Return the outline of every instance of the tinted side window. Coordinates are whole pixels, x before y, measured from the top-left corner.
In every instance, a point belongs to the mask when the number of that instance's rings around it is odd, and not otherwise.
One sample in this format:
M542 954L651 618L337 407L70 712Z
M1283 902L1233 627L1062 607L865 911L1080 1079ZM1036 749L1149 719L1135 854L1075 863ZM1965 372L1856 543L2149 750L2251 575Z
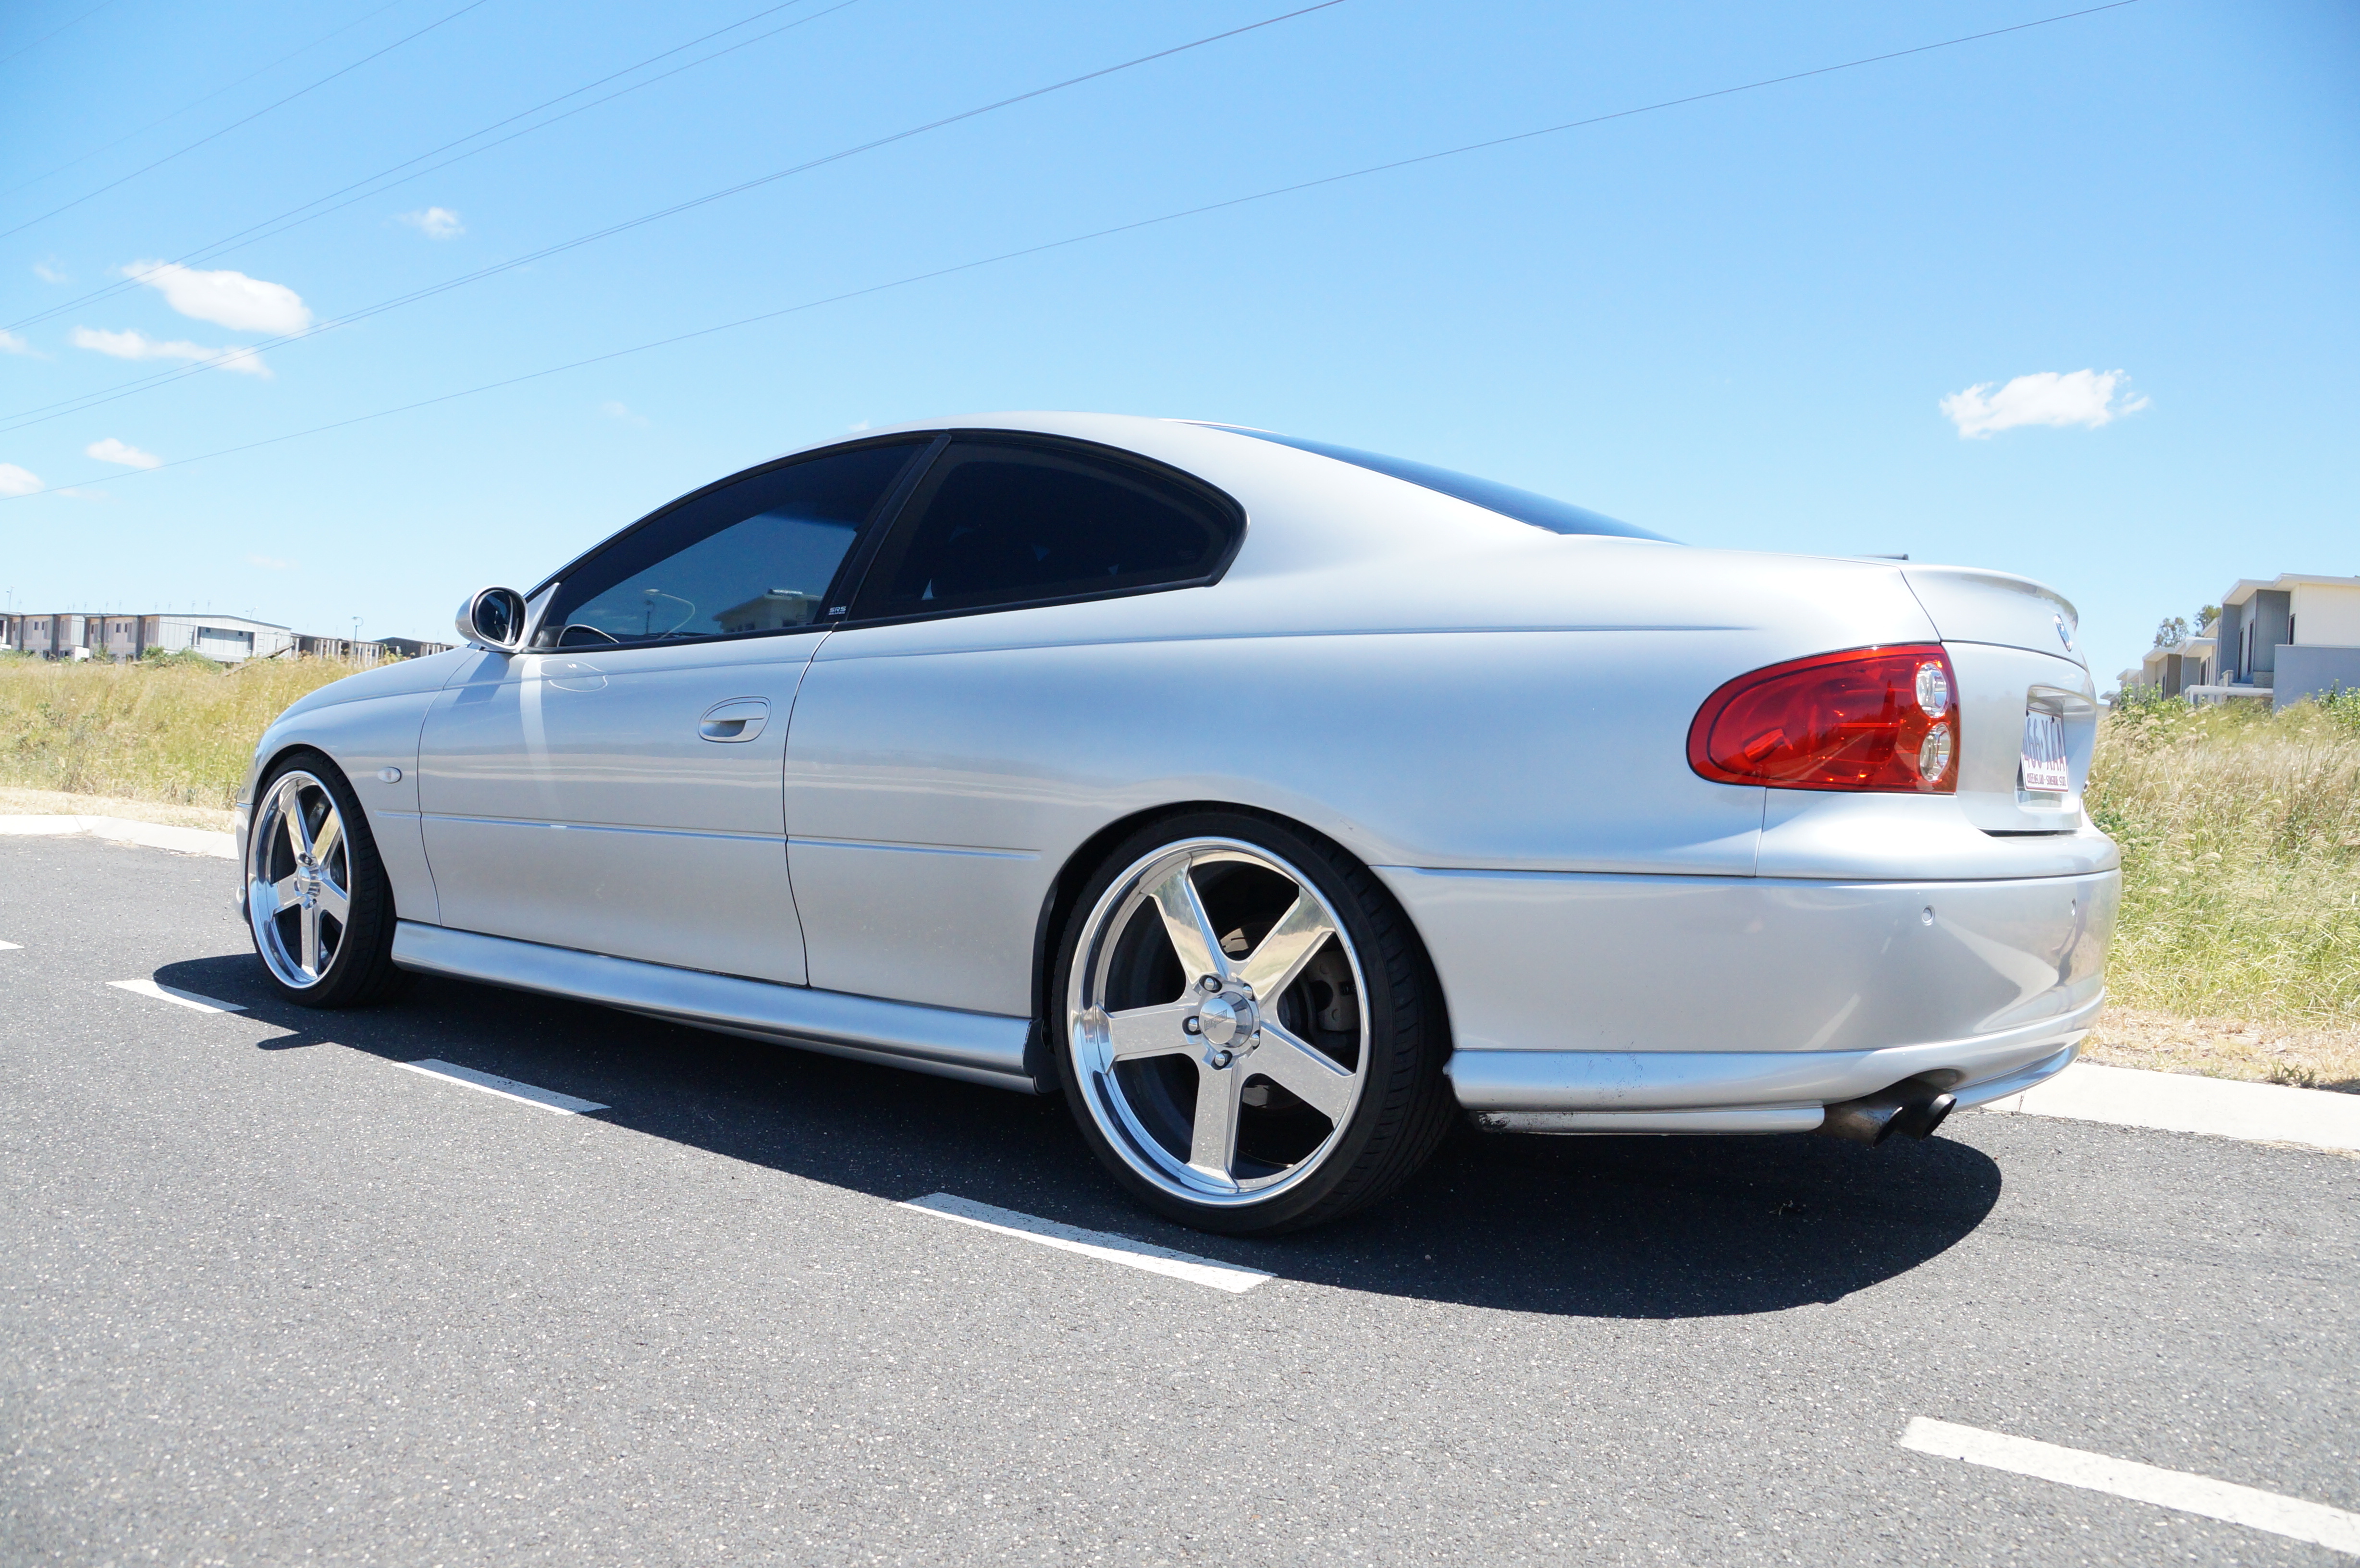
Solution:
M860 528L924 441L867 447L821 456L759 474L680 506L626 535L568 574L544 622L556 647L580 647L677 640L796 627L821 618L829 586Z
M1224 560L1241 526L1233 510L1212 493L1150 467L1043 445L964 440L950 446L927 472L867 579L858 613L866 617L1000 606L1206 579Z

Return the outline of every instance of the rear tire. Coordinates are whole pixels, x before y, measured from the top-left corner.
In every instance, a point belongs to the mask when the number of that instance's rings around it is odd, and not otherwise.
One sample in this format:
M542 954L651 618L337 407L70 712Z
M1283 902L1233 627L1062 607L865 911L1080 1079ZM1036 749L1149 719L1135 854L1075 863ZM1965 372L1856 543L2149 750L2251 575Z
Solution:
M300 749L279 759L256 792L244 870L247 924L268 983L286 1001L309 1007L337 1008L381 1004L406 991L411 977L393 965L391 952L397 920L393 896L365 812L344 776L323 754Z
M1335 844L1281 820L1239 811L1193 811L1152 823L1117 846L1080 894L1061 935L1048 996L1058 1073L1086 1139L1120 1185L1157 1213L1196 1228L1229 1235L1269 1235L1326 1223L1388 1197L1421 1167L1452 1126L1454 1103L1441 1072L1448 1039L1438 982L1404 914L1377 878Z

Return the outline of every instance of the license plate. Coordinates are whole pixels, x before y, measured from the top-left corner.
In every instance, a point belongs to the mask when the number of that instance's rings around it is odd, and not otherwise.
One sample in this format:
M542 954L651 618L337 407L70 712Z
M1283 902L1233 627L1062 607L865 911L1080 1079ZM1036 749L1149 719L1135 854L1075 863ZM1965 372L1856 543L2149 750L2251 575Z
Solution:
M2071 790L2061 716L2039 711L2030 711L2026 713L2021 757L2022 788L2028 792L2063 794Z

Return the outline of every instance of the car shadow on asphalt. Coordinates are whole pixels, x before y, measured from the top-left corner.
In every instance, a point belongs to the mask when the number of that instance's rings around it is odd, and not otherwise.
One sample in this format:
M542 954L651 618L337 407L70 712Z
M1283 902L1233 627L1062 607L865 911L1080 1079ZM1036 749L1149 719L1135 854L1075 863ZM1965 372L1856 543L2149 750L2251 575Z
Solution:
M942 1192L1337 1288L1513 1311L1639 1319L1745 1314L1836 1300L1916 1269L1971 1234L1998 1201L2002 1172L1982 1150L1946 1138L1867 1148L1819 1138L1555 1138L1457 1133L1406 1191L1373 1210L1324 1228L1266 1241L1213 1237L1166 1223L1133 1203L1097 1165L1063 1104L649 1020L594 1006L430 977L388 1007L325 1013L287 1005L265 985L254 958L243 954L177 963L156 972L158 983L243 1004L254 1018L291 1032L262 1042L268 1051L333 1043L397 1062L432 1058L606 1104L598 1121L894 1202Z

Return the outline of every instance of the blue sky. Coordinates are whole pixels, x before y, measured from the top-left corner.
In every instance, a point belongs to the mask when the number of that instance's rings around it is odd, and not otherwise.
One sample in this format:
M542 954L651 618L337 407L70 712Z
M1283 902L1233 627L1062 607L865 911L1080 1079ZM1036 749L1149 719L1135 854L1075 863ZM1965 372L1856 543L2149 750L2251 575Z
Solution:
M473 587L528 581L666 498L777 452L869 424L994 408L1085 408L1246 422L1437 462L1547 492L1696 543L1966 561L2039 576L2076 599L2102 675L2135 660L2162 615L2190 613L2239 576L2359 572L2360 10L2330 1L2159 0L1347 181L902 286L497 390L216 458L212 453L756 314L1359 167L2035 20L2071 4L1468 5L1353 0L879 148L333 329L319 324L770 171L1291 8L1284 0L981 6L929 0L802 0L547 112L558 113L738 43L733 51L309 222L134 284L124 270L180 256L775 4L763 0L605 6L510 0L320 0L202 8L127 0L24 0L0 24L0 588L18 608L207 606L321 630L436 637ZM147 376L193 367L145 391L75 407Z

